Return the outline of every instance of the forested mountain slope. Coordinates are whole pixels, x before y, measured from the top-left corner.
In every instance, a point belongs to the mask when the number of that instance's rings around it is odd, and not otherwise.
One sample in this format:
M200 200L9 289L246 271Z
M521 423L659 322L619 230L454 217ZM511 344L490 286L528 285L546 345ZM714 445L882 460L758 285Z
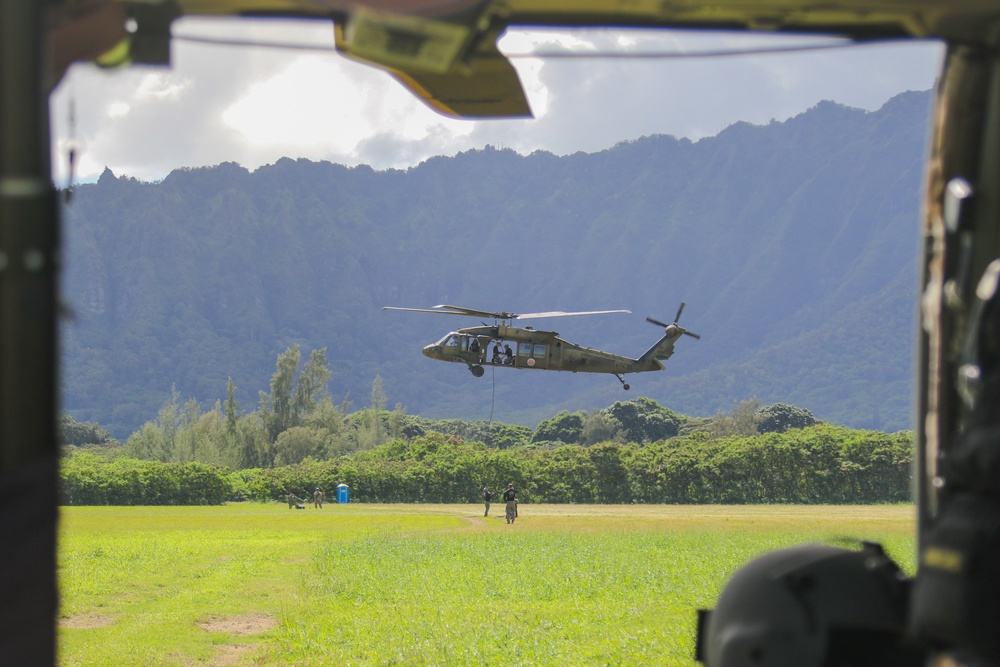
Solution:
M277 354L298 342L304 351L327 346L335 399L349 393L357 407L367 404L372 381L380 374L390 406L399 402L413 415L535 423L561 409L589 409L643 394L679 412L707 416L749 396L806 407L819 418L851 426L895 430L910 427L914 310L917 285L918 217L931 93L903 93L874 113L824 103L788 121L759 127L740 123L697 143L665 136L645 137L599 153L558 156L487 149L432 159L402 172L285 159L251 173L236 164L173 172L160 183L146 183L106 171L98 183L79 186L65 213L66 257L63 292L76 317L63 326L63 408L82 421L98 421L120 438L153 416L172 388L207 405L225 397L227 377L233 377L244 410L255 408L258 390L266 389ZM384 305L423 307L444 303L515 312L628 308L635 314L535 321L572 341L636 357L662 333L643 318L671 319L681 300L688 304L681 323L703 336L681 340L666 372L632 376L627 396L613 377L497 369L476 380L464 366L425 359L419 349L455 327L477 325L477 320L380 311Z

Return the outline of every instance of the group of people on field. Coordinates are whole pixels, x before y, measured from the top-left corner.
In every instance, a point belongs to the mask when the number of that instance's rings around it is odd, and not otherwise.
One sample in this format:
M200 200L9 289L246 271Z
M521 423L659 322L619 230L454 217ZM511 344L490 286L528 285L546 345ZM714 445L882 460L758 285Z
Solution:
M292 492L288 492L287 499L289 509L305 509L305 506L299 503L306 501L300 499ZM313 498L314 508L318 509L322 509L324 496L323 492L318 488L316 488L313 494Z
M502 493L502 498L505 503L505 516L507 524L512 524L518 516L518 504L513 483L509 483L506 490ZM483 487L483 497L485 508L484 517L488 517L493 494L488 487Z
M502 493L502 498L505 503L505 516L507 524L512 524L518 516L518 502L516 498L516 492L513 483L508 483L506 490ZM287 500L289 509L306 509L303 504L304 500L299 499L293 492L287 492ZM483 497L485 508L484 518L488 516L493 496L493 492L487 487L483 487ZM324 496L322 491L317 487L313 494L313 498L314 508L322 509Z

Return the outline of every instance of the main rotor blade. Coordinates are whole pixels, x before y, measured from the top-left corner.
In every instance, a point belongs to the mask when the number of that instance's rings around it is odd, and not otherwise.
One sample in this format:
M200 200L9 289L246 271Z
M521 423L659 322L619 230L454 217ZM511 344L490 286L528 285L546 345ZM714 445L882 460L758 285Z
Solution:
M456 315L502 320L525 319L535 319L539 318L620 313L632 313L628 310L587 311L573 312L553 311L536 313L518 314L507 312L495 312L479 310L451 305L441 304L429 309L394 307L383 307L382 310L388 310Z
M701 336L697 334L686 330L682 330L683 335L687 335L700 340Z
M431 312L447 312L451 314L494 319L511 319L519 317L515 314L506 312L496 312L474 309L458 306L442 304L434 306L435 310Z
M652 318L652 317L647 316L646 321L652 323L661 327L665 328L670 325L668 325L664 323Z
M686 303L682 302L680 306L674 319L674 323L676 324L678 322L681 315L685 307Z
M591 315L621 313L631 313L631 310L606 310L602 311L586 311L572 312L554 311L534 313L529 313L518 315L511 316L519 319L531 319L555 317Z
M404 311L413 312L420 312L455 315L471 315L473 314L464 312L443 310L396 307L383 307L382 310Z

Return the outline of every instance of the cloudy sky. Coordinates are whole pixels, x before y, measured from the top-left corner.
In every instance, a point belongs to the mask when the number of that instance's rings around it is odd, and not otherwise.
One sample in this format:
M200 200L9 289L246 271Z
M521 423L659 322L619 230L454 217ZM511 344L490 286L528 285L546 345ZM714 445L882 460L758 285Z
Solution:
M900 92L933 88L943 50L936 43L882 44L789 53L744 55L737 57L692 57L699 52L829 43L813 37L786 38L656 31L511 31L501 41L501 50L512 57L534 113L534 119L475 121L448 119L428 109L389 75L332 53L332 26L313 22L185 19L175 23L172 68L134 67L111 71L75 64L50 100L55 143L52 166L58 185L66 184L68 148L77 148L76 181L91 181L105 169L144 180L160 180L173 169L236 162L253 169L285 157L325 160L348 165L369 164L376 168L406 168L431 157L491 145L528 153L541 149L558 154L598 151L651 133L696 139L712 136L739 120L761 125L795 116L825 99L872 111ZM555 51L586 55L617 53L688 54L682 58L537 58L529 55ZM312 50L207 44L179 39L188 36L317 47Z

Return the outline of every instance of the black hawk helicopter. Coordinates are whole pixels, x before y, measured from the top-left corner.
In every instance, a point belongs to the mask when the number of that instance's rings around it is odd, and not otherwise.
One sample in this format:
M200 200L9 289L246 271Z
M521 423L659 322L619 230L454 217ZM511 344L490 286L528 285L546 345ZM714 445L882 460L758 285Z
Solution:
M664 335L640 357L635 359L578 345L560 338L558 332L537 330L529 326L521 327L513 326L512 321L519 320L632 312L628 310L616 310L569 312L558 311L518 314L507 312L492 312L450 305L437 305L430 309L383 307L383 310L435 313L493 319L495 324L459 329L448 333L438 341L423 348L423 354L432 359L466 364L474 377L482 377L485 372L483 365L488 364L524 369L614 374L626 390L630 389L623 375L631 373L665 370L662 362L673 355L676 341L684 334L700 340L699 335L680 327L678 321L686 304L682 302L673 321L670 325L647 316L646 321L664 328ZM492 355L488 356L490 343L494 344Z

